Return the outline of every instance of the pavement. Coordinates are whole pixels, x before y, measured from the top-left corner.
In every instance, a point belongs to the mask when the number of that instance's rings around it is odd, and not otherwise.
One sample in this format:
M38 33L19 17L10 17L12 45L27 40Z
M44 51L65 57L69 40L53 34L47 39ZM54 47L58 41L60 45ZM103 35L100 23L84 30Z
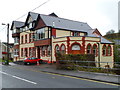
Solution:
M66 70L60 70L56 69L56 68L55 64L49 65L51 64L47 64L33 65L21 65L23 66L21 67L22 66L17 64L13 63L10 63L10 65L16 67L25 68L32 70L45 72L57 74L63 75L76 77L81 78L92 80L100 81L110 83L119 84L120 86L120 75L107 74L103 73L98 73L90 72L80 71Z

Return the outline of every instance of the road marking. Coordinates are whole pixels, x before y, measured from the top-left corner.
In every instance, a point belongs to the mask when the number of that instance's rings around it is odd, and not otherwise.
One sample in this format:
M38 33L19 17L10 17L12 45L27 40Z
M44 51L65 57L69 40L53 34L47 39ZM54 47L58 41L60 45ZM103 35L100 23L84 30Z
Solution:
M33 84L37 84L37 83L24 79L16 76L12 76L12 77L25 81Z
M94 82L105 84L116 86L120 86L120 85L117 84L104 82L100 81L87 79L78 77L71 76L65 75L54 73L41 71L34 70L26 69L20 67L18 68L17 66L17 70L18 69L31 71L35 72L39 72L53 75L61 76L71 78L82 80ZM12 67L12 68L16 68L16 67Z
M0 73L7 75L20 80L34 84L38 84L37 83L26 79L15 76L4 72L0 71Z

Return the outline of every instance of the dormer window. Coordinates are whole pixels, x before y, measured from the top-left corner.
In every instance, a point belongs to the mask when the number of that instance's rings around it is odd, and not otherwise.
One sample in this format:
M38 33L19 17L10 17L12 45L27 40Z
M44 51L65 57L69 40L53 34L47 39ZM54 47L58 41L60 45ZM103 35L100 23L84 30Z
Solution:
M29 28L32 28L33 27L32 23L33 22L29 23Z
M20 32L24 31L23 30L23 28L20 28Z
M23 31L24 32L26 30L24 26Z
M12 33L14 33L12 34L16 33L16 29L13 29Z
M28 30L28 28L29 27L25 26L25 30Z
M78 32L73 32L73 36L80 36L80 33Z

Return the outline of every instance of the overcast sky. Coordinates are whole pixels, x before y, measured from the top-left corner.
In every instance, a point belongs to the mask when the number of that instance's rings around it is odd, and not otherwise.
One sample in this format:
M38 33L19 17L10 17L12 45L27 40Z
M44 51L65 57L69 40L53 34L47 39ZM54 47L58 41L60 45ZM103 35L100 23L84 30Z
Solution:
M108 30L114 29L117 33L118 29L118 1L120 0L49 0L49 2L45 4L41 7L35 10L34 12L42 14L49 14L53 12L55 13L60 17L69 19L83 22L87 22L93 29L96 28L100 31L102 35L105 35ZM21 16L27 13L33 9L40 5L46 1L48 0L0 0L0 36L0 40L4 41L8 40L6 39L6 35L7 33L6 28L4 29L2 29L6 26L1 25L1 23L10 23L10 25L12 21L15 20ZM26 16L18 20L21 21L25 21L27 14ZM11 36L11 30L10 32L10 42L13 42L13 40Z

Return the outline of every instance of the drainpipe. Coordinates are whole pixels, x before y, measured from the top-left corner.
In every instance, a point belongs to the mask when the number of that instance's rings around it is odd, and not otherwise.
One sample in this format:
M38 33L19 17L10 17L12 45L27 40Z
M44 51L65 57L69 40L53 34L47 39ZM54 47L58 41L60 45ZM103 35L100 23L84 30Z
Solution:
M50 38L51 40L50 39L51 43L50 41L51 47L51 65L52 63L52 27L48 28L50 29L50 33L51 33Z

